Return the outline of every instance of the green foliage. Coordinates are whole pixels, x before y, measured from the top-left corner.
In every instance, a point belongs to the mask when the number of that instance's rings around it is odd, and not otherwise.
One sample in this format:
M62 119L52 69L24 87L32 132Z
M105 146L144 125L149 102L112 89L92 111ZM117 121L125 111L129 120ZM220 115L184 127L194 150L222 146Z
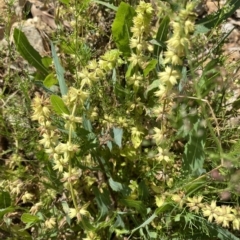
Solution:
M16 28L14 30L14 39L17 49L22 56L29 62L29 64L33 66L42 73L44 77L48 74L48 72L47 68L43 65L42 61L42 57L40 55L31 45L26 37L22 31Z
M203 124L199 118L196 122L192 123L193 125L192 129L189 131L188 136L189 134L189 139L185 146L183 157L183 170L191 174L197 175L201 175L204 171L203 167L205 160L205 152L206 132L204 126L200 126Z
M52 42L51 43L51 48L52 52L53 60L56 70L57 77L59 84L60 87L60 91L62 96L67 94L67 86L64 79L64 70L61 65L59 61L58 57L56 53L55 48Z
M133 8L128 4L123 2L122 1L118 8L116 14L116 16L112 25L112 30L113 38L118 48L125 56L129 56L131 51L130 50L129 44L130 34L130 28L132 25L132 20L135 13Z
M95 1L102 9L116 12L112 25L111 32L114 42L109 38L102 55L89 52L90 46L86 37L88 30L92 35L100 25L94 28L94 20L86 15L92 11L89 1L77 2L63 0L59 2L72 7L70 12L73 28L69 34L60 29L50 42L52 56L43 58L34 49L20 30L14 29L14 38L17 50L37 70L35 75L27 73L23 76L29 80L29 85L20 87L14 91L24 93L22 99L28 98L28 104L23 114L28 115L28 120L22 123L20 119L10 127L13 141L7 157L0 173L4 178L0 183L0 217L3 221L0 231L12 239L114 239L217 239L238 239L236 232L240 229L240 213L237 199L239 174L234 167L238 167L239 140L232 146L227 146L226 135L226 127L224 119L229 113L225 107L230 94L223 86L219 86L217 81L222 74L219 68L225 64L221 47L227 40L227 34L217 36L219 24L240 6L237 1L230 1L229 6L212 15L197 21L194 12L196 2L158 1L154 6L149 3L141 2L135 4L122 2L116 7L111 2ZM6 107L15 93L10 93L4 101L3 115L7 115L8 119L1 118L1 126L8 127L3 121L10 122L13 111ZM231 206L218 195L224 189L235 193L231 200ZM211 51L199 59L209 41ZM26 105L13 103L21 110ZM32 83L40 79L39 85L33 87ZM239 135L239 128L230 137ZM228 159L233 166L225 166ZM60 88L53 89L58 82ZM34 97L32 93L32 87L36 93ZM214 170L220 175L214 176ZM27 230L31 229L31 235Z
M223 8L218 10L218 12L208 15L202 19L201 18L198 22L197 20L197 25L202 25L209 30L214 28L218 26L224 21L232 15L240 6L240 2L237 0L231 0L227 2L227 3Z

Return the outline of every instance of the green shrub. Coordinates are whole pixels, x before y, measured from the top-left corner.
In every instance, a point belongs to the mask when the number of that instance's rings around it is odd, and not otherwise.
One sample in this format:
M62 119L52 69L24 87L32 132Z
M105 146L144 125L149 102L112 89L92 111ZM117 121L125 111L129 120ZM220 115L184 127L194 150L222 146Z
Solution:
M223 148L225 138L221 136L219 128L225 128L217 119L227 111L222 107L228 96L222 96L222 103L219 103L218 91L222 94L226 89L217 87L217 79L222 76L218 70L224 63L221 47L227 38L218 32L220 23L237 7L237 2L232 1L218 13L197 22L195 13L196 1L182 1L178 3L158 2L153 5L140 1L135 7L123 2L119 4L112 26L112 37L116 46L97 58L89 60L88 49L84 58L76 62L76 69L70 69L74 83L64 79L64 72L55 50L54 44L50 43L60 91L56 93L51 92L53 82L50 64L44 64L42 57L31 47L27 54L23 49L28 43L21 31L15 29L14 36L18 51L38 70L38 79L44 79L42 83L47 92L43 94L37 93L32 102L32 120L38 122L39 144L36 144L35 156L38 162L31 171L32 177L23 176L12 168L17 177L1 182L2 192L0 198L1 210L7 226L16 231L19 236L24 235L25 239L31 239L26 230L21 232L18 228L31 229L32 239L110 239L114 236L118 239L177 239L239 239L231 233L240 229L240 213L237 201L239 191L236 180L231 173L236 152L230 148ZM233 195L231 204L221 202L217 193L227 191ZM6 223L12 212L21 213L21 224ZM212 51L200 57L204 50L204 45L209 43ZM21 161L17 155L12 155L11 162ZM73 47L77 51L71 54L78 56L77 48ZM226 166L227 161L231 163L231 168ZM216 95L210 96L211 91ZM84 41L79 44L84 46Z

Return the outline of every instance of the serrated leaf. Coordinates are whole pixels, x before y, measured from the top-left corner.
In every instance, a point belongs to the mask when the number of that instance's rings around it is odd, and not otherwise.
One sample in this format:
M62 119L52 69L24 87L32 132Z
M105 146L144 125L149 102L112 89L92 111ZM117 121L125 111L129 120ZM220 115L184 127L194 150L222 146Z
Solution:
M121 2L117 10L117 12L114 21L112 25L112 33L114 41L116 44L118 48L123 54L125 56L130 56L131 52L130 45L129 47L130 39L130 28L132 25L132 20L135 13L134 9L128 4L123 2Z
M69 112L62 99L62 98L56 95L51 95L50 98L51 103L55 112L60 115L64 114L62 113L69 114Z
M60 91L62 96L67 94L68 91L66 83L64 77L64 70L60 63L57 55L56 52L55 48L52 42L49 43L51 43L51 47L53 60L56 70L57 78L59 83Z
M154 69L155 69L156 66L158 62L156 59L152 59L147 65L143 71L145 78L149 73L150 72Z
M124 129L115 127L113 129L113 135L115 143L119 146L120 149L122 146L122 142L123 130Z
M39 219L37 216L29 214L30 213L23 213L21 217L21 220L22 222L28 224L26 223L32 224L30 223L34 223L40 220Z
M14 31L13 35L15 44L18 51L22 56L25 60L27 60L29 64L33 66L43 74L43 76L45 76L49 73L48 72L47 68L43 65L41 56L32 46L29 42L27 38L23 32L17 28L15 28Z
M43 83L45 87L49 88L54 85L58 83L58 81L55 77L53 73L49 73L51 74L47 75L43 82Z
M1 193L0 191L0 208L3 209L8 207L11 206L11 197L9 193L9 192L2 191Z

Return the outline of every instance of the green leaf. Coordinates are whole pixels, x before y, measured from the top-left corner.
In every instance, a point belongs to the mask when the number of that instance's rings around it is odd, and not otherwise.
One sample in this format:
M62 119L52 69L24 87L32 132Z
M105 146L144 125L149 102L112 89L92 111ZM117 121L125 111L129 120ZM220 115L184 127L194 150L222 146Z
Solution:
M110 177L109 182L110 186L114 191L119 192L123 190L124 188L122 184L118 182L116 182L111 178Z
M111 205L110 196L109 198L110 194L105 188L101 193L100 191L97 187L93 187L93 189L92 189L95 195L95 197L99 210L100 214L99 219L100 219L108 214Z
M194 35L201 34L205 34L210 30L208 28L201 24L197 25L196 24Z
M86 217L82 216L82 218L79 224L80 224L80 225L84 230L89 231L93 231L91 232L95 231L95 227L92 225L91 225L89 221Z
M93 0L93 2L100 4L107 7L107 8L111 9L115 11L117 11L118 7L114 6L113 4L109 4L109 3L103 1Z
M58 0L62 3L65 4L69 4L69 0Z
M169 34L169 28L170 18L167 16L164 17L166 18L163 18L159 26L157 34L155 39L159 45L155 44L154 49L154 56L158 57L161 51L162 52L164 49L165 43L167 39L167 35Z
M197 21L196 25L202 25L209 30L219 25L225 20L231 16L240 6L240 1L238 0L230 0L224 7L220 9L215 13L213 13ZM198 30L199 32L199 29L195 29Z
M155 214L157 215L161 213L163 213L173 208L173 206L171 202L167 202L163 204L163 205L156 209Z
M206 179L201 179L198 181L194 181L194 178L191 182L191 180L187 180L189 181L185 184L187 185L184 185L184 188L186 195L191 195L198 191L200 189L205 187L206 183Z
M131 62L128 66L128 68L126 72L125 77L128 78L132 76L132 73L134 68Z
M10 207L6 208L0 209L0 219L7 213L8 213L12 212L16 209L12 207Z
M51 95L50 98L51 103L55 112L60 115L64 114L62 113L69 114L69 112L62 99L62 98L56 95Z
M205 159L205 151L204 147L205 147L206 136L206 132L204 128L203 128L200 120L198 119L194 124L189 134L189 140L185 146L183 157L183 170L193 175L198 175L202 173L204 161Z
M15 44L18 51L22 56L25 60L27 60L29 64L33 66L43 74L43 76L45 76L49 73L48 72L47 68L43 65L41 56L32 46L29 42L27 38L24 33L20 30L16 28L14 29L14 33L13 35Z
M65 201L61 201L62 207L64 212L66 213L65 218L66 216L66 220L69 225L71 225L71 219L68 214L69 212L69 208L70 210L68 203Z
M151 91L156 88L158 88L161 82L159 79L157 79L153 81L147 88L144 94L145 98L147 97L149 91Z
M2 191L1 193L0 191L0 209L4 209L9 207L10 205L11 207L11 198L9 192Z
M147 210L145 206L142 201L135 200L131 199L121 199L119 200L121 204L122 204L126 207L133 208L135 208L138 212L139 213L143 215L146 215L147 214Z
M56 70L57 78L59 83L61 94L62 96L67 94L68 91L66 83L64 77L64 70L61 65L59 61L58 56L57 56L55 48L52 42L50 42L51 44L51 48L52 52L53 60Z
M201 218L194 218L195 223L200 227L204 225L207 229L205 230L209 233L207 235L203 233L203 231L200 232L198 231L197 230L195 235L195 230L192 235L192 239L203 239L210 240L214 239L225 240L239 240L239 238L237 237L232 233L227 230L229 229L225 229L216 224L211 223L206 220L207 219ZM198 237L201 236L201 238Z
M113 130L114 139L115 143L119 146L120 149L122 147L122 143L123 129L121 128L114 127Z
M130 238L134 232L142 228L147 226L147 225L151 224L151 223L157 216L155 213L151 216L139 226L131 231L131 234L129 238L130 240Z
M52 63L52 58L48 57L43 57L42 60L43 65L47 68L49 68Z
M145 78L149 73L149 72L153 70L153 68L154 70L158 62L156 59L152 59L148 64L144 70L143 71Z
M49 88L54 85L58 83L57 79L54 77L54 73L49 73L51 74L47 75L43 82L44 86L48 88Z
M118 48L123 54L125 56L130 56L131 52L131 50L129 46L130 40L130 28L132 25L132 20L135 13L134 9L128 4L123 2L121 2L117 10L116 16L112 25L112 32L113 38Z
M40 220L39 219L37 216L29 214L30 213L23 213L21 217L21 221L24 223L28 223L31 224L36 222Z

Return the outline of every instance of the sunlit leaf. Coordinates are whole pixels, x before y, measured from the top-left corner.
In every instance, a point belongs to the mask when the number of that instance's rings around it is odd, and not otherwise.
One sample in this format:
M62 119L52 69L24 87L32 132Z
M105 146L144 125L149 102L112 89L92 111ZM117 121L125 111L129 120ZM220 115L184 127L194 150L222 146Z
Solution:
M23 58L29 62L29 64L33 66L38 70L45 76L49 73L48 72L47 68L43 65L41 56L32 46L29 42L27 38L24 33L20 30L16 28L14 29L14 33L13 35L15 44L18 51L23 57Z
M113 130L113 135L115 143L121 148L122 147L122 143L123 129L121 128L114 127Z
M122 2L121 2L117 10L116 16L112 25L112 32L113 38L118 48L123 54L125 56L130 56L131 52L129 44L130 42L130 28L132 25L132 20L135 12L133 8L129 4Z
M43 83L45 87L49 88L54 85L58 83L58 81L55 77L53 73L49 73L51 74L47 75L43 82Z
M23 213L21 217L21 221L24 223L34 223L40 220L39 219L37 216L29 214L30 213Z
M152 59L147 65L144 70L143 72L145 77L146 76L150 73L148 72L150 72L154 69L155 69L156 66L158 62L156 59Z
M51 43L51 47L53 60L56 70L57 78L59 83L61 94L62 96L67 94L68 91L66 83L64 77L64 70L62 66L61 65L59 60L54 46L52 42L49 43Z
M60 115L64 113L67 114L69 114L69 112L62 99L62 98L56 95L51 95L50 98L51 103L55 112Z
M111 177L109 180L109 183L111 187L114 191L119 192L123 190L123 185L121 183L114 181Z

